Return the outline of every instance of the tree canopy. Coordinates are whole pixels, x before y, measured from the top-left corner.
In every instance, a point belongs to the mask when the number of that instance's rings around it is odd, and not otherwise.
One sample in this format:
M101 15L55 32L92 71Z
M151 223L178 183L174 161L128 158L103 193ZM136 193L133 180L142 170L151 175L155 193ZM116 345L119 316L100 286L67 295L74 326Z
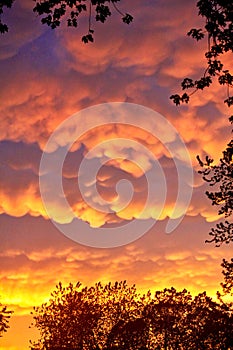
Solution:
M225 67L223 61L221 60L223 55L229 52L233 53L233 4L232 0L200 0L196 2L199 11L199 15L205 19L205 24L204 28L192 28L187 34L198 41L207 38L208 48L205 54L207 66L202 75L199 79L194 80L191 78L185 78L181 84L182 90L187 91L191 90L190 94L186 92L181 95L175 94L170 97L176 105L183 103L188 103L191 95L197 91L202 90L209 86L213 83L213 79L217 77L219 84L227 87L226 92L227 90L226 99L223 101L230 107L233 103L233 96L230 95L230 90L233 86L233 77L228 68Z
M212 201L212 205L219 206L220 208L218 212L219 216L220 215L224 214L225 219L216 225L216 227L212 228L209 234L211 237L211 239L205 241L210 243L213 242L219 247L222 243L227 243L233 242L233 223L227 218L232 218L233 208L233 140L231 140L227 146L226 150L223 151L223 157L220 159L220 163L216 165L213 165L213 159L210 159L207 155L205 163L197 156L199 163L203 169L198 172L202 174L204 181L208 183L210 187L215 188L215 191L206 191L207 197Z
M103 285L99 282L93 286L81 288L79 281L76 286L71 284L67 287L63 287L61 283L56 286L56 290L52 293L49 302L34 308L34 326L39 329L41 336L38 342L32 343L31 349L58 349L111 350L115 349L128 350L162 349L171 350L185 349L190 350L195 348L207 350L213 349L226 350L233 347L233 337L231 333L233 325L233 317L226 304L217 303L207 296L205 292L200 294L193 298L187 290L178 291L174 288L167 288L152 295L150 291L143 295L137 293L135 285L129 287L126 281Z
M182 90L185 91L182 95L174 94L169 98L177 105L184 103L188 103L191 95L200 90L204 89L212 84L214 78L217 78L220 85L226 86L226 98L224 101L230 108L233 104L233 97L230 93L230 90L233 86L233 77L228 68L226 69L222 61L223 55L229 52L233 54L233 2L230 0L200 0L196 2L199 10L199 15L203 17L206 23L204 28L193 28L187 34L198 41L207 38L208 45L208 49L205 55L207 62L207 66L202 77L196 80L189 78L185 78L181 84ZM207 197L211 200L212 205L220 207L218 214L225 216L225 219L218 223L214 226L208 234L212 237L205 242L212 243L219 247L223 243L228 244L233 241L233 224L232 220L233 208L233 142L232 138L223 152L223 156L220 160L219 164L213 165L214 160L207 156L204 162L197 156L198 162L202 168L199 172L202 176L204 181L214 190L206 192ZM224 294L232 293L233 285L233 258L230 262L224 259L222 263L224 279L222 286ZM233 124L233 115L229 119Z
M35 348L43 349L50 348L59 348L67 346L77 349L102 349L104 345L109 343L122 321L127 322L136 318L140 312L140 303L136 301L137 295L135 286L128 287L125 281L113 284L110 283L104 286L99 282L94 286L89 288L85 287L80 289L81 283L77 282L76 286L70 284L65 289L60 282L56 287L56 289L51 295L52 297L49 302L44 304L40 307L34 308L35 312L34 321L35 319L35 326L41 331L41 338L38 344L34 344Z
M205 55L207 62L207 67L204 72L202 77L196 80L189 78L185 78L181 84L182 90L186 91L183 95L175 94L169 98L177 105L184 103L188 103L191 95L200 90L204 89L212 84L214 78L217 78L220 85L226 86L226 98L224 101L229 107L233 105L233 96L230 95L230 90L233 86L233 77L228 69L225 68L222 59L223 55L229 52L233 54L233 2L230 0L200 0L196 3L199 10L199 15L203 17L206 23L204 28L193 28L187 34L198 41L207 38L208 45L208 49ZM223 243L229 243L233 241L233 224L230 218L232 219L233 201L233 142L232 138L223 152L223 156L220 160L219 164L213 165L214 160L207 156L204 162L197 156L200 165L203 169L198 172L203 175L203 180L216 190L206 191L206 195L211 201L213 205L220 206L219 215L224 214L225 219L212 228L210 232L211 239L205 241L210 243L214 242L218 247ZM229 121L233 122L233 116L231 116ZM188 91L192 91L188 95Z
M232 257L230 262L225 259L224 258L221 266L223 267L223 271L222 271L224 278L224 282L221 283L221 285L223 289L223 293L226 295L227 294L231 294L233 297L233 259Z

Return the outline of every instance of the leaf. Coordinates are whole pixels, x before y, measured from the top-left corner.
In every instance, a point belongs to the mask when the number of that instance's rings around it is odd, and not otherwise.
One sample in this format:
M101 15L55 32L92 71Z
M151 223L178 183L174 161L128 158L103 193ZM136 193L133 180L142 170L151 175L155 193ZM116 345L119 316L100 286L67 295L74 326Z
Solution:
M204 164L201 160L199 155L196 156L196 157L198 161L200 166L203 167L204 165Z
M224 104L225 102L228 106L229 107L233 105L233 96L232 96L228 97L228 98L224 100Z
M89 42L93 42L94 40L94 39L91 33L86 35L85 34L82 38L82 41L86 44Z
M187 34L187 35L192 37L198 41L204 38L205 35L204 34L202 30L203 29L194 29L194 28L190 30Z
M122 16L122 21L127 24L129 24L133 21L133 17L129 14L127 12L123 18Z
M171 95L170 97L171 101L172 99L174 104L175 102L176 107L178 105L180 105L181 100L180 95L176 94L175 95Z
M2 24L0 21L0 33L3 34L7 32L8 32L8 26L6 24Z
M193 80L189 78L185 78L181 84L183 91L184 89L193 88L194 86Z

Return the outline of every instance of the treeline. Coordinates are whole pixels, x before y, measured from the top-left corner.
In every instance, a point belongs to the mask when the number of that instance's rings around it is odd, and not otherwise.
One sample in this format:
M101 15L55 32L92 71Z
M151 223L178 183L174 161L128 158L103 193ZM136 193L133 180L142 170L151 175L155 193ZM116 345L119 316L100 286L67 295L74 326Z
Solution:
M166 289L156 292L153 296L150 291L144 295L139 295L134 284L130 288L125 281L112 284L103 285L99 282L94 286L81 288L80 282L75 286L71 284L67 287L63 287L61 283L56 286L56 290L52 293L49 302L34 308L33 316L34 320L33 325L39 329L41 336L37 343L31 343L31 349L35 350L42 349L108 350L119 349L124 350L145 349L176 350L181 349L189 350L214 349L228 350L233 349L233 321L232 304L222 302L220 295L218 301L214 301L203 292L194 297L186 290L178 291L174 288Z

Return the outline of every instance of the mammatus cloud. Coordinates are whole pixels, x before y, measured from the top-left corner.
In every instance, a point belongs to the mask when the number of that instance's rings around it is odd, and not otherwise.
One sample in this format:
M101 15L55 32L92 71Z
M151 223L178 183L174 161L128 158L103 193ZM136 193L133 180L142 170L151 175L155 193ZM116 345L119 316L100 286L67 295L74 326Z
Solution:
M38 19L37 24L30 27L38 29L39 36L36 40L32 31L28 30L27 21L20 21L26 26L18 32L26 31L32 38L27 42L16 41L21 46L15 53L13 58L4 58L1 63L2 90L1 107L0 111L2 118L0 134L1 139L8 139L16 141L37 142L43 148L49 136L60 122L79 110L85 107L102 102L117 101L126 101L143 104L160 112L173 122L179 132L186 141L196 140L200 150L204 147L208 151L216 151L218 144L213 133L213 127L218 132L228 111L223 109L223 90L216 87L203 94L199 93L192 96L192 103L185 109L169 106L169 96L178 90L179 83L181 78L188 75L199 76L205 67L205 61L200 60L204 53L192 39L184 37L186 32L196 19L193 14L195 10L195 4L185 4L181 1L176 3L177 9L185 14L182 20L169 12L167 8L175 6L171 3L166 3L166 10L162 4L158 5L148 4L142 12L140 4L134 6L135 16L135 22L132 27L121 25L117 16L110 22L103 26L97 24L96 43L88 46L81 43L77 44L78 37L77 30L67 30L64 26L56 31L51 31L40 24ZM207 105L211 101L215 101L208 113L199 114L198 107ZM210 114L214 114L211 122L213 126L212 130L207 130L202 126L207 126ZM3 40L11 41L13 46L16 40L10 31L9 36L4 36ZM10 46L6 43L2 49L3 54ZM16 7L18 13L24 13L24 9ZM140 26L147 18L147 26ZM142 30L137 32L138 24ZM161 17L165 24L161 25ZM127 45L125 39L129 40ZM180 71L181 76L177 76Z
M149 155L144 149L151 151L160 164L165 175L167 193L165 206L160 215L160 220L172 215L177 193L177 171L170 153L159 140L142 130L134 127L125 128L124 125L103 127L86 133L67 155L63 169L63 186L66 197L74 212L78 217L96 227L102 226L106 223L114 223L132 219L138 216L145 202L147 194L146 190L147 186L145 175L155 171ZM42 153L36 145L31 146L23 143L1 142L1 148L2 154L1 181L4 185L0 189L1 203L1 212L18 217L27 214L48 217L41 201L38 177L38 171L40 159ZM196 187L193 193L193 200L187 214L192 216L200 213L209 220L216 220L216 212L205 199L201 179L196 175ZM108 211L119 211L123 204L119 201L111 204L112 200L117 200L118 195L116 186L120 179L126 179L131 182L134 188L135 196L125 210L119 212L119 215L107 214ZM79 170L80 163L85 156L91 167L93 161L100 170L96 179L93 179L94 174ZM158 218L160 203L158 195L158 204L155 196L143 218ZM108 209L102 212L105 206L97 205L95 191L95 185L106 203ZM58 202L58 197L50 199L54 202L54 212L59 217L59 210L63 211ZM86 202L83 198L78 187L78 181L84 185L86 197L90 199ZM88 152L100 143L100 147L90 156ZM124 139L135 141L133 149L131 144L127 143ZM100 141L107 139L111 141L106 144ZM186 185L192 186L191 182ZM122 141L118 142L120 137Z

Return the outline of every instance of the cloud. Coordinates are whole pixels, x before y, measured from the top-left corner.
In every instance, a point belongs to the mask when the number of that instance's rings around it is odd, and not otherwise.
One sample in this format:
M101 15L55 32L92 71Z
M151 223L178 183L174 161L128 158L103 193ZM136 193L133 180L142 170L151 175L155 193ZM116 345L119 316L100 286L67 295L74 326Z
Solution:
M154 291L166 287L173 286L179 289L188 288L193 294L205 289L213 296L221 279L221 272L220 263L223 255L227 258L231 256L230 248L226 247L216 248L211 245L203 244L211 225L207 223L200 217L186 217L180 227L171 235L164 234L164 228L167 220L157 222L153 229L137 241L127 246L113 249L104 249L100 250L79 245L60 234L50 222L40 218L34 218L27 216L17 219L1 215L1 248L0 252L1 268L0 280L2 300L13 305L20 305L24 309L40 304L49 297L49 292L54 289L56 283L60 280L66 284L70 282L76 283L79 279L83 284L91 285L100 279L104 282L127 279L129 284L136 283L140 291L145 291L148 287Z
M41 35L45 32L45 27L41 26L38 19L33 12L33 2L29 0L22 0L19 2L14 2L12 8L8 9L4 8L3 19L3 23L6 23L8 26L8 33L1 36L0 51L0 60L3 61L8 59L12 59L22 48L37 39Z
M223 112L222 99L223 95L217 87L205 93L195 94L192 98L192 103L188 108L178 110L169 106L169 95L178 88L181 76L177 77L177 71L183 76L188 74L199 75L204 63L199 59L203 53L194 41L184 36L189 27L195 25L195 21L200 24L193 14L193 4L185 4L181 1L176 2L176 11L182 13L182 18L174 15L173 10L167 12L167 8L173 9L174 4L170 0L166 5L166 10L162 3L156 5L149 3L142 8L141 3L135 3L133 10L135 14L135 22L130 26L124 26L117 15L104 25L96 24L96 42L92 45L85 45L80 42L78 30L73 30L64 26L56 31L47 30L40 24L38 18L35 26L30 26L38 31L38 35L26 42L16 41L20 47L15 54L14 58L6 57L2 63L1 75L3 80L1 112L3 116L0 134L2 139L8 139L16 141L37 142L43 148L50 134L59 123L78 110L97 103L108 101L129 101L144 104L160 111L173 122L186 141L195 140L199 134L198 142L199 148L205 147L213 151L213 144L216 137L202 127L208 123L208 115L214 114L212 120L213 126L219 129L221 125ZM23 9L17 5L15 10L20 16L29 15L26 1ZM197 113L199 107L205 105L209 107L209 112L194 118ZM22 28L17 31L27 33L28 20L21 20ZM4 36L3 40L9 40L15 48L15 40L10 36ZM215 106L208 106L210 99L215 101ZM7 51L7 44L1 52ZM146 21L146 26L140 26ZM84 22L80 28L82 32Z
M53 163L49 162L48 172L52 171L50 185L46 190L47 201L53 209L50 213L57 222L66 223L70 222L75 214L82 220L87 221L92 227L99 227L105 224L115 223L130 220L134 218L149 219L147 218L161 219L174 216L173 210L178 191L177 172L176 166L179 162L184 171L184 165L179 161L170 159L171 155L161 143L154 136L134 127L114 126L109 125L86 133L75 146L72 152L68 152L64 165L63 174L63 193L59 197L55 189L56 183ZM2 157L1 180L4 185L0 190L1 202L1 212L19 217L29 213L32 217L41 215L48 219L48 216L41 200L38 172L42 153L36 144L30 145L22 142L16 143L9 142L1 142ZM205 193L199 178L196 183L193 195L193 199L187 215L196 215L200 213L210 221L217 220L217 214L214 208L210 208L208 200L199 200L199 193ZM66 214L62 203L64 194L74 213ZM129 181L133 187L117 187L123 179ZM188 176L185 181L188 189L192 185ZM145 210L148 193L151 194ZM80 168L81 162L85 159L85 164ZM100 143L99 149L94 147ZM164 209L162 203L166 199ZM108 139L107 143L101 141Z

